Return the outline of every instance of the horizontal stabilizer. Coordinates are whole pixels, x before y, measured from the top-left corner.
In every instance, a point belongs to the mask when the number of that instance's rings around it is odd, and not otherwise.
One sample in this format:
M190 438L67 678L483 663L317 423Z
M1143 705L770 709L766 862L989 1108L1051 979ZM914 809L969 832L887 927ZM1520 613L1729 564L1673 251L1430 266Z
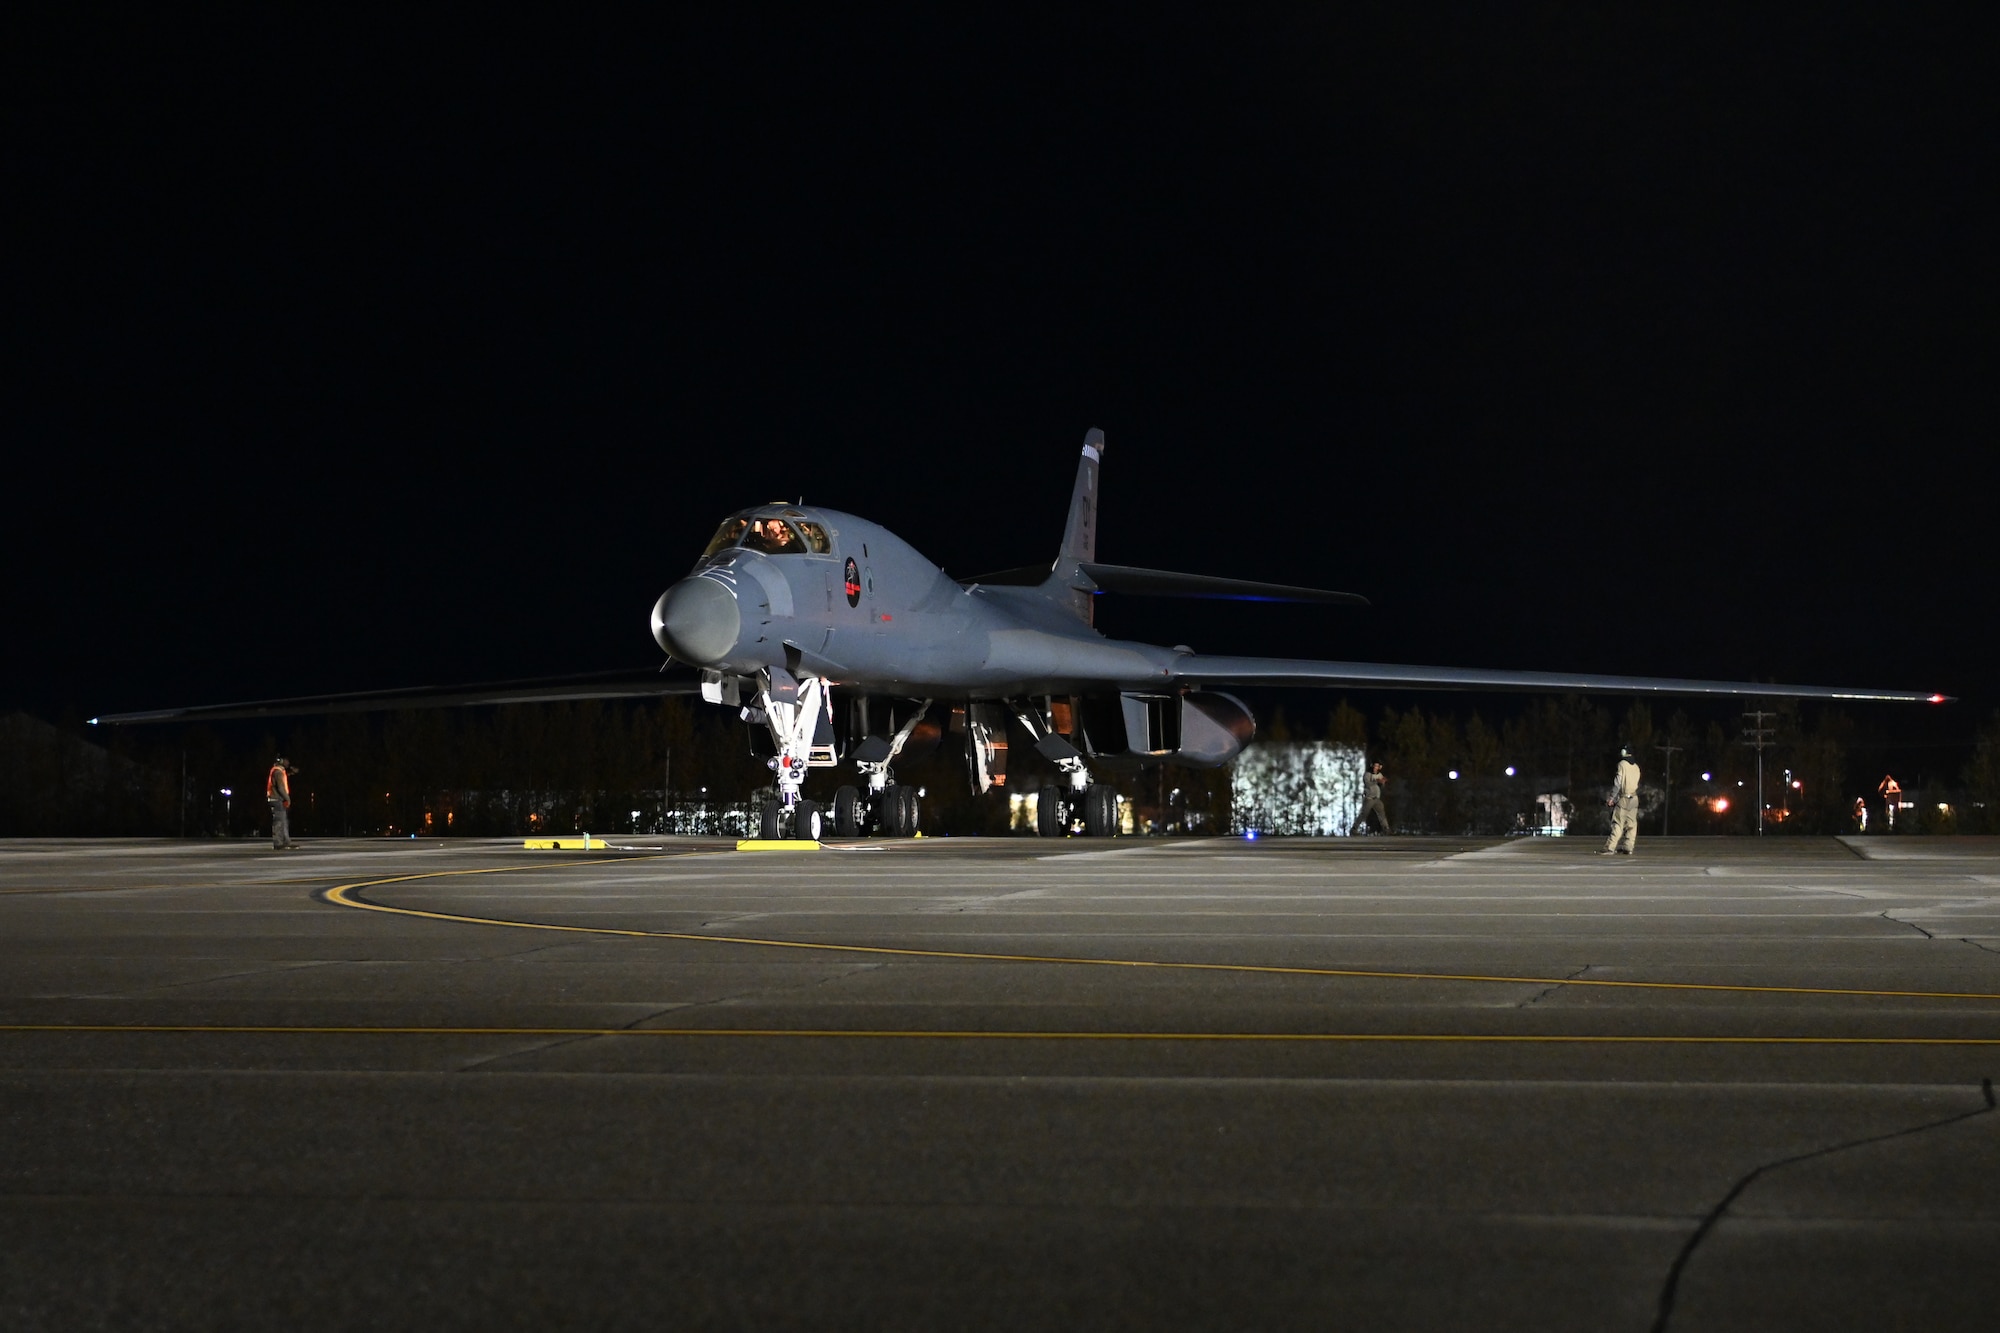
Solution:
M1670 696L1722 696L1884 702L1949 703L1955 700L1938 693L1855 687L1839 687L1493 669L1479 669L1188 654L1175 659L1170 677L1182 684L1224 684L1299 687L1521 691L1548 693L1607 693Z
M1368 599L1357 594L1216 577L1087 562L1078 567L1098 591L1150 596L1368 606Z
M646 698L700 693L700 677L688 672L636 672L627 670L481 684L409 687L386 691L324 695L110 714L91 719L92 724L117 724L210 721L438 707Z

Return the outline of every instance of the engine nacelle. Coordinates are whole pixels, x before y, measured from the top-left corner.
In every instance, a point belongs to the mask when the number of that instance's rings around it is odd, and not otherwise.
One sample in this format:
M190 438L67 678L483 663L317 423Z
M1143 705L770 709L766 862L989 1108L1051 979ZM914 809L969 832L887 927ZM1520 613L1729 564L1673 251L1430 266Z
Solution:
M1145 758L1196 767L1217 767L1232 761L1255 736L1255 719L1246 705L1231 695L1213 691L1175 695L1123 694L1114 699L1107 697L1083 699L1083 749L1094 758Z

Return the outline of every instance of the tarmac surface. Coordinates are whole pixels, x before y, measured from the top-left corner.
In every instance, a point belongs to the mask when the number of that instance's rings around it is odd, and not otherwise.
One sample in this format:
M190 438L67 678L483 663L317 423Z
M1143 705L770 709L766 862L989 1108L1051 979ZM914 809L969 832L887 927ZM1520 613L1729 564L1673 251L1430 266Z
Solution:
M0 1328L1213 1328L1966 1329L1991 1327L2000 1285L2000 973L2000 839L1642 839L1636 858L1599 858L1587 840L919 840L796 853L739 853L716 841L635 838L611 853L525 852L518 842L326 841L286 855L252 842L0 843Z

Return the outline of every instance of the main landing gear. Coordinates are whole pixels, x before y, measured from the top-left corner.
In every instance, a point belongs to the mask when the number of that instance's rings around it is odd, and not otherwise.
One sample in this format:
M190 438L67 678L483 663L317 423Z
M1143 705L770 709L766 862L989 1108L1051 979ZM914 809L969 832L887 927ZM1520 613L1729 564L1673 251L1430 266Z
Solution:
M861 789L851 785L839 788L835 795L831 830L834 836L845 837L863 836L872 831L882 837L914 837L918 830L920 810L918 789L906 785L894 784L883 787L879 793L864 794Z
M1037 797L1037 833L1044 837L1064 837L1074 831L1080 819L1086 836L1111 837L1118 833L1118 795L1110 783L1093 782L1081 753L1055 729L1047 706L1036 707L1031 700L1007 700L1009 709L1034 742L1036 751L1054 763L1062 775L1062 782L1044 785Z
M1108 783L1088 783L1080 792L1050 784L1043 787L1037 797L1037 833L1044 837L1064 837L1073 832L1080 818L1084 835L1095 837L1114 837L1118 830L1118 797L1115 787Z

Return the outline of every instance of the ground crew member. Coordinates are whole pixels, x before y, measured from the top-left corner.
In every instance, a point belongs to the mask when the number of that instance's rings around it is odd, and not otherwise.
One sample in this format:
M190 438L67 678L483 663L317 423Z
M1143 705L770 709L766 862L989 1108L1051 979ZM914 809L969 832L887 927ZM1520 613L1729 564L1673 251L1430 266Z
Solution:
M292 803L287 773L294 771L283 756L276 756L267 777L267 803L270 807L274 850L289 850L299 846L290 836L287 811Z
M1633 854L1636 842L1638 817L1640 773L1632 748L1628 745L1623 747L1611 794L1605 803L1612 809L1610 836L1600 855Z
M1376 761L1369 772L1364 776L1364 807L1349 830L1350 837L1359 832L1372 813L1382 834L1393 832L1382 799L1387 780L1381 761Z

